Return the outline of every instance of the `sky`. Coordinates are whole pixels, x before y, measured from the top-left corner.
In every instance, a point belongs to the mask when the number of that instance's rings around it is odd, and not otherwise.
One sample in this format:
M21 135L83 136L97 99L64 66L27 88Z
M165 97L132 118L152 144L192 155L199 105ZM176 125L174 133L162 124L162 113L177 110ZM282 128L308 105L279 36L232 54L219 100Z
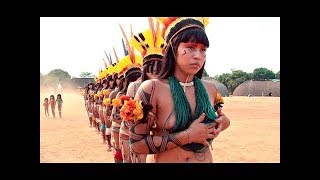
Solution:
M125 57L121 41L122 35L119 25L120 23L128 37L131 37L130 32L131 27L134 34L138 33L148 28L148 21L146 17L40 17L40 74L46 74L55 69L61 69L69 73L73 77L79 77L81 72L89 72L96 76L100 69L104 67L102 59L106 57L104 51L111 54L114 61L113 46L119 58ZM253 72L254 69L262 67L266 68L276 73L280 70L280 17L210 17L209 22L205 29L209 39L210 45L207 51L207 56L205 69L211 77L225 73L230 73L234 70L241 70L248 73Z

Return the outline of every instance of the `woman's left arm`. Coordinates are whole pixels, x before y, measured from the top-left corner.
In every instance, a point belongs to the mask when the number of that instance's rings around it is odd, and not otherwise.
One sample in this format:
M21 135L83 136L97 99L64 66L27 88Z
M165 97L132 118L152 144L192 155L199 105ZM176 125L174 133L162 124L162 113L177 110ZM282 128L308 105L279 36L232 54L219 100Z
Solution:
M220 132L225 130L226 129L230 126L230 119L223 113L222 112L222 106L218 106L217 112L218 116L216 120L214 121L218 124L215 127L214 134L214 138L218 136ZM213 93L208 94L209 98L213 98L211 102L215 102L213 104L213 107L217 102L218 99L216 98L221 94L218 94L217 89L213 83L209 82L205 82L207 89L208 87L207 92L211 92ZM223 100L221 96L219 97L219 102L222 100L223 103Z

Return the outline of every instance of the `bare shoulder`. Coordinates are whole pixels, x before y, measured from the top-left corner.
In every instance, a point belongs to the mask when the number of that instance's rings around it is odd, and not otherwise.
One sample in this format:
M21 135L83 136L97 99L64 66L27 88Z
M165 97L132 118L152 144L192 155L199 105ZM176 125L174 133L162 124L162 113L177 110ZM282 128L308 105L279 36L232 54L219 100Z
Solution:
M140 81L133 81L135 82L131 82L128 87L128 91L131 90L132 90L140 86L142 82Z
M153 79L149 79L151 80L147 80L142 83L139 88L136 95L135 94L135 99L140 100L140 99L143 100L144 103L147 103L155 105L158 100L158 98L163 92L164 87L166 84L165 85L165 80Z
M116 98L118 98L122 96L122 95L126 95L126 94L120 91L119 90L116 96Z
M116 89L112 91L109 96L111 99L115 98L118 92L118 90Z
M135 81L130 83L129 86L136 86L141 84L142 83L139 79L139 81Z
M142 89L147 92L151 92L153 88L154 89L157 85L157 89L159 87L161 87L165 85L165 80L155 79L149 79L151 80L147 80L143 82L142 82L139 88L140 90Z
M136 82L131 82L128 87L127 91L127 95L131 97L134 97L136 93L137 90L141 84L141 81L134 81Z

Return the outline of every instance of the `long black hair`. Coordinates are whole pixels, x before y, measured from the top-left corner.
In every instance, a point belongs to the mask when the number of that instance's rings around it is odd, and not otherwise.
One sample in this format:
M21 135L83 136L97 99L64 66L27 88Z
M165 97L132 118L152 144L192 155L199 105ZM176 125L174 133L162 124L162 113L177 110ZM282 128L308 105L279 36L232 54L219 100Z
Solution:
M93 90L94 86L94 83L90 82L89 82L85 88L85 91L87 95L90 88L88 87L91 85Z
M109 87L109 82L112 80L113 81L112 75L108 75L104 80L102 84L106 83L107 85L102 89L108 89Z
M179 33L174 37L172 39L170 43L169 41L170 39L173 35L175 33L182 28L186 26L186 24L194 24L200 26L204 28L203 24L200 22L196 20L192 19L187 19L180 22L174 27L172 29L168 35L166 39L167 43L167 45L164 56L165 56L165 62L159 74L159 78L162 79L166 79L170 77L174 73L175 69L176 62L175 55L177 51L178 47L181 42L184 43L190 42L195 43L200 43L207 47L209 47L209 40L204 30L198 27L191 27L184 30ZM201 79L203 73L205 62L202 68L194 75Z
M60 99L62 99L62 98L61 94L57 94L57 100L60 95Z
M101 90L103 86L102 85L99 80L95 85L94 88L95 86L95 91L94 89L95 93L96 93Z
M112 86L108 88L112 89L116 89L115 88L117 85L116 81L118 78L118 73L115 73L112 78L114 82Z
M121 74L118 78L120 81L118 88L119 86L119 92L123 90L124 88L124 83L125 79L123 74Z

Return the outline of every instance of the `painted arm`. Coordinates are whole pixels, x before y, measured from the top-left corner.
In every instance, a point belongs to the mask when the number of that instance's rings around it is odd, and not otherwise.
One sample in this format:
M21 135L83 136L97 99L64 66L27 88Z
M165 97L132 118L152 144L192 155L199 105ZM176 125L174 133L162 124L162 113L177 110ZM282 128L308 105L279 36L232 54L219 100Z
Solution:
M150 131L152 127L156 120L156 108L157 97L155 94L156 82L152 80L148 80L143 82L139 88L135 97L135 101L142 101L144 114L144 117L135 124L130 128L129 140L130 142L129 144L132 151L138 154L155 154L187 144L193 142L202 143L208 145L207 138L213 138L213 134L209 134L213 132L213 127L209 131L209 126L207 126L201 122L204 120L205 116L204 114L194 121L187 130L185 130L175 133L164 135L162 136L150 135Z

